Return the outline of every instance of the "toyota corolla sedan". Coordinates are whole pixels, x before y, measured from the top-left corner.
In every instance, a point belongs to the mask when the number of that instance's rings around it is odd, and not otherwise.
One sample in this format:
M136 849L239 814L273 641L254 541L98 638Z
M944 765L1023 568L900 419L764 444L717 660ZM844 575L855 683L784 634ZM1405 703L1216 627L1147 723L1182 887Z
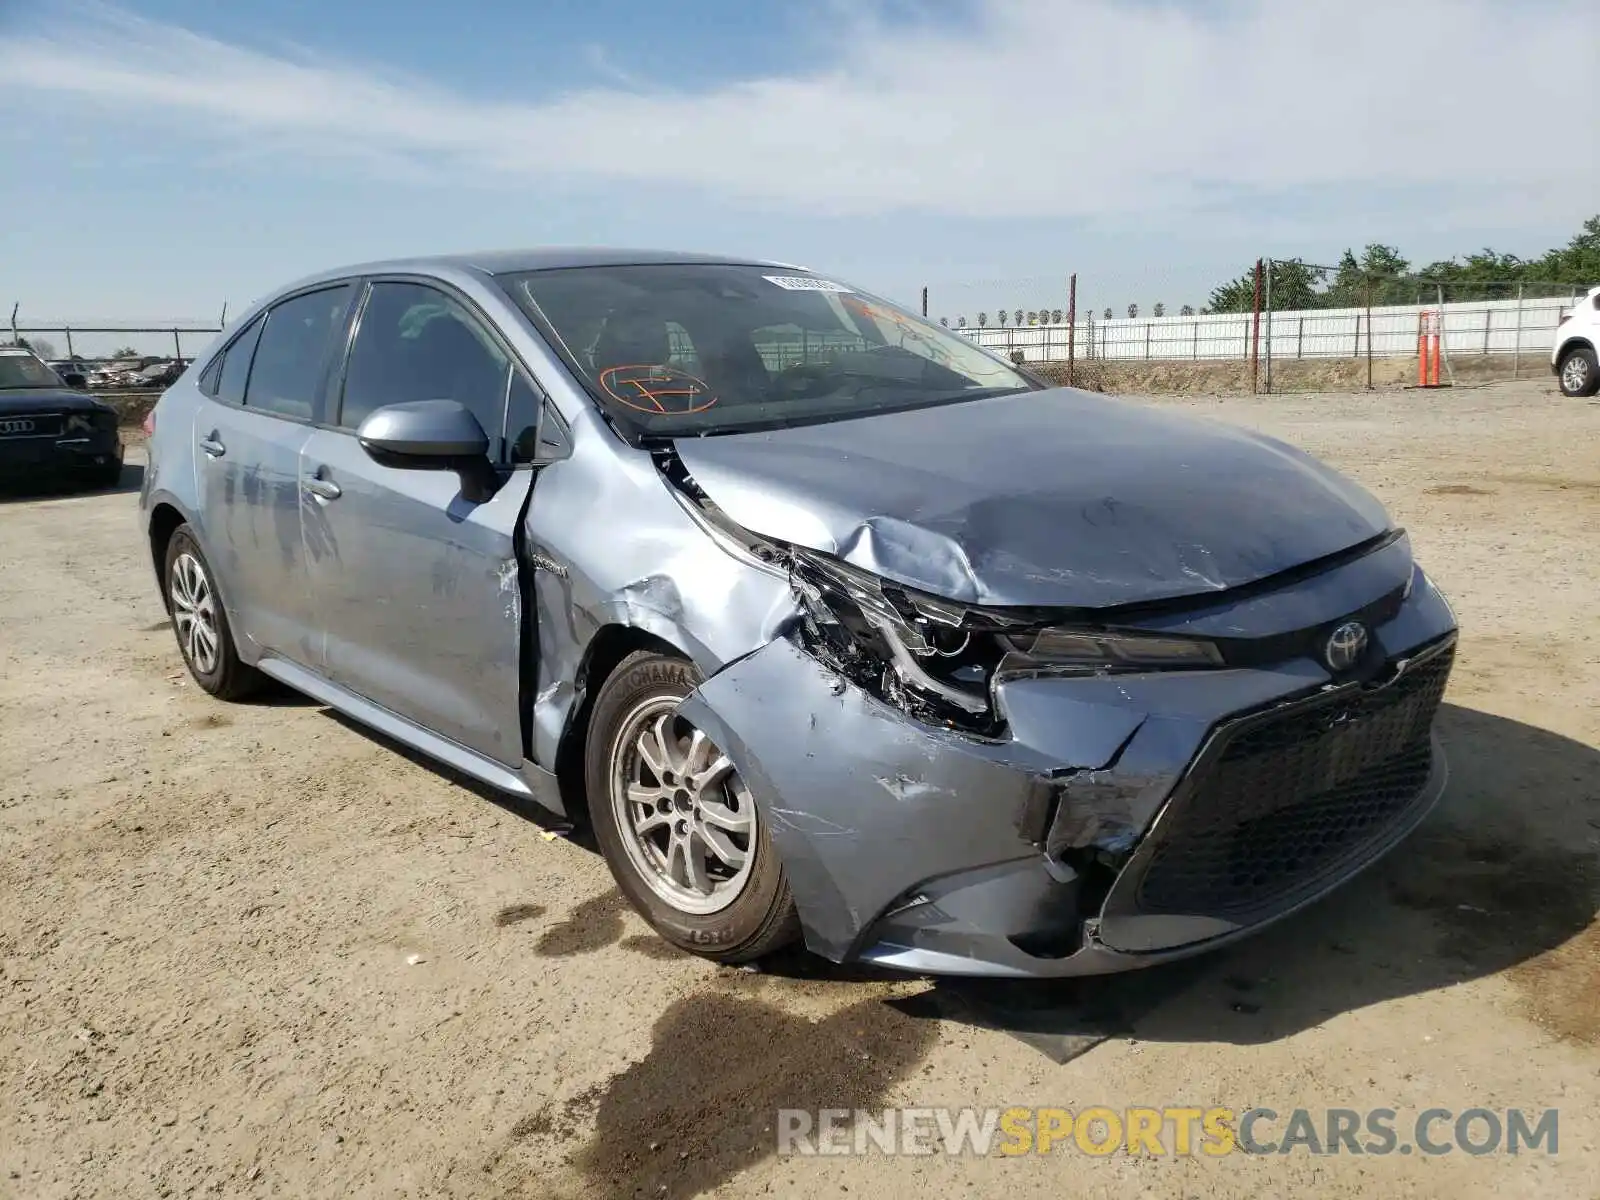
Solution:
M723 962L749 961L799 937L818 955L934 973L1053 976L1126 969L1217 946L1303 907L1391 849L1440 796L1446 770L1432 727L1453 659L1456 619L1381 506L1360 487L1287 444L1241 429L1055 386L851 283L791 265L658 252L544 250L393 262L333 270L288 286L239 318L158 402L140 507L151 559L184 659L200 687L226 700L271 677L438 761L592 827L621 891L667 941Z

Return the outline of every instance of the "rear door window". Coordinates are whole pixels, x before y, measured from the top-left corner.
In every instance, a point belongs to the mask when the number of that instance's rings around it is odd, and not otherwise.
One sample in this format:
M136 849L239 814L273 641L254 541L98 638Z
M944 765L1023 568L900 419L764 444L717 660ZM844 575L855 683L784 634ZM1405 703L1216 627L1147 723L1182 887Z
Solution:
M343 328L354 285L347 284L295 296L269 310L249 369L244 401L246 407L302 420L312 420L334 338ZM224 369L225 382L232 364Z

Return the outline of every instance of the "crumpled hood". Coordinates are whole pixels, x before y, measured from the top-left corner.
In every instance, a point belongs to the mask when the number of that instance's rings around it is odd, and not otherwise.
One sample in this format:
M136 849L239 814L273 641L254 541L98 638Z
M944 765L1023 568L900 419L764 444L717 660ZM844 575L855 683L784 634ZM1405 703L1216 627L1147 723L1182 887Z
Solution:
M1391 527L1382 506L1358 485L1285 443L1229 425L1068 389L1049 390L770 432L676 439L673 446L698 485L734 521L756 533L837 556L867 571L949 599L984 605L1103 607L1226 590L1352 547Z
M47 388L30 388L26 389L0 389L0 413L111 410L110 406L91 395L69 389Z

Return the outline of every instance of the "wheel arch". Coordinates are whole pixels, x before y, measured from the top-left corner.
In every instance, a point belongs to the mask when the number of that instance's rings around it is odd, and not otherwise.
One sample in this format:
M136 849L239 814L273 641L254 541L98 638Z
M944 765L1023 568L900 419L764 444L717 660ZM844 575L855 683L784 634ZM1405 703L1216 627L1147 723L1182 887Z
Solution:
M167 501L158 501L152 506L147 527L147 534L152 566L156 576L163 603L171 609L166 586L166 556L172 537L180 527L189 523L185 514L175 505Z
M588 821L588 798L584 781L584 757L588 729L596 695L607 679L628 656L638 651L649 651L693 662L695 656L666 638L638 626L618 622L602 626L589 640L575 676L576 701L571 707L558 744L555 767L562 804L568 817Z

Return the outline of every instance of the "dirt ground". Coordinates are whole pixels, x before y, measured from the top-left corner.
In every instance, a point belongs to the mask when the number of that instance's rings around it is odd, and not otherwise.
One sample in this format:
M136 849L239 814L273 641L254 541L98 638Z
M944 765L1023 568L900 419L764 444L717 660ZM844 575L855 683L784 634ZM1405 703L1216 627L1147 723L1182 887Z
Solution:
M248 1196L578 1197L798 1195L945 1196L1600 1196L1600 710L1600 404L1563 400L1544 381L1440 392L1158 401L1281 435L1356 475L1388 504L1460 614L1463 647L1441 721L1453 778L1437 815L1387 862L1312 910L1237 948L1185 966L1096 981L1002 988L863 976L794 956L761 973L724 970L670 951L618 902L601 860L504 803L287 694L233 707L208 700L184 676L137 534L134 491L0 502L0 1197ZM1559 1154L1410 1156L1046 1157L776 1157L775 1109L899 1105L1136 1105L1253 1107L1560 1109Z

